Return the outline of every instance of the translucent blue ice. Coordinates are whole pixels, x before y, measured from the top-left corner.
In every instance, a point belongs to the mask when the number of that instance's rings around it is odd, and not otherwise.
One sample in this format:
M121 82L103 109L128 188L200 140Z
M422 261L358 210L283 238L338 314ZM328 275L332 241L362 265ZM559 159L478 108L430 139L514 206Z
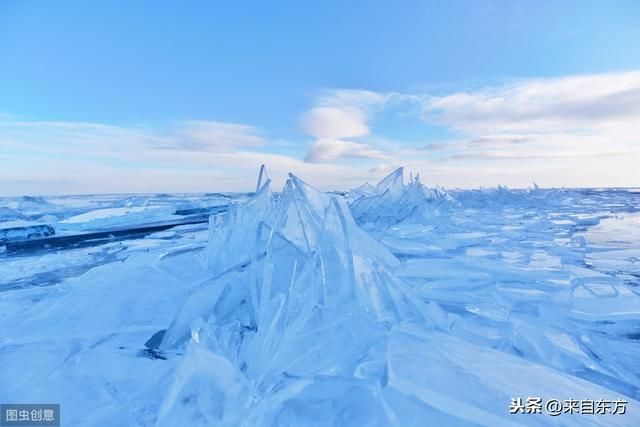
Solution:
M419 222L428 220L434 216L438 216L447 212L455 200L442 189L437 188L429 189L420 182L419 175L411 178L409 183L405 185L403 181L404 168L397 169L375 186L367 184L350 191L346 196L354 216L360 224L369 229L387 227L402 222Z
M495 251L476 249L467 240L480 241L488 233L459 231L459 241L468 253L463 263L449 265L445 271L436 270L445 261L413 255L403 263L356 224L344 198L315 190L292 175L277 200L271 195L269 181L259 185L255 196L210 222L209 263L214 279L204 284L191 296L166 334L162 347L168 350L188 340L185 359L160 411L159 425L171 425L188 418L190 425L421 425L426 420L446 424L512 425L514 418L504 408L510 397L535 394L545 399L589 395L612 399L637 392L630 380L616 382L609 364L593 358L586 345L576 340L571 308L556 300L566 285L557 281L569 276L551 272L556 259L539 250L531 250L528 269L514 269L513 278L507 266L490 266ZM411 247L413 243L402 234L402 224L432 224L438 214L443 227L452 228L451 218L440 213L462 203L441 190L429 190L416 179L404 186L401 168L375 186L357 189L358 197L350 197L352 208L366 225L395 223L397 228L380 228L379 235L396 237ZM629 292L616 304L636 320L640 314L637 295ZM414 284L430 278L456 281L443 288ZM512 288L498 288L485 278L511 283ZM562 419L565 424L585 425L584 418ZM529 424L547 424L554 419L524 419ZM612 421L632 425L632 420L617 418ZM633 375L631 364L626 366L626 379ZM615 317L613 306L604 311ZM473 268L475 277L465 272ZM520 308L526 300L532 305Z
M510 189L446 190L424 186L417 175L406 182L401 167L375 185L366 184L343 195L320 192L291 174L280 192L275 192L263 166L254 193L238 195L143 195L0 199L0 230L8 230L0 244L0 396L7 402L61 403L65 425L220 426L625 425L640 425L640 291L640 191L632 189ZM163 220L211 214L208 223L192 222L142 236L134 235L87 245L17 252L6 242L40 238L28 234L36 228L68 234L153 224ZM508 414L512 398L627 400L626 415Z

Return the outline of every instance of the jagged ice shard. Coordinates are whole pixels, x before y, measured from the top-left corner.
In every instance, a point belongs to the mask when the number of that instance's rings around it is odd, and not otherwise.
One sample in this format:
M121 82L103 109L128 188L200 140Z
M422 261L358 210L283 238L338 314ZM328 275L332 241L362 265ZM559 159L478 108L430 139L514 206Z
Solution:
M275 201L266 181L249 201L235 206L226 214L210 223L210 269L215 278L208 282L189 299L176 322L167 330L163 346L179 344L190 332L191 340L180 374L161 410L159 425L174 425L180 419L189 419L192 424L256 425L289 424L293 425L322 424L387 425L390 421L381 400L381 387L387 382L386 349L389 333L393 325L406 321L424 325L430 313L430 307L413 295L409 288L392 274L399 262L390 252L357 226L344 199L317 191L291 174L281 194ZM219 396L217 407L211 400L203 402L206 396Z
M349 192L346 196L354 216L360 224L368 229L388 226L402 222L428 219L432 216L446 211L450 204L455 201L442 189L429 189L420 182L419 175L411 178L409 184L403 184L403 176L404 168L400 167L381 181L374 187L369 184L365 184Z
M2 202L0 214L0 395L21 402L62 402L65 424L88 426L119 425L152 426L226 426L619 425L640 425L639 327L640 323L640 193L633 189L513 189L446 190L426 187L416 175L405 184L402 167L375 185L365 184L343 195L318 191L291 174L280 192L276 192L263 166L254 193L197 195L187 199L171 195L62 197L51 199L23 197ZM510 401L529 398L609 402L608 413L550 415L510 413ZM613 403L625 400L626 415L611 414Z

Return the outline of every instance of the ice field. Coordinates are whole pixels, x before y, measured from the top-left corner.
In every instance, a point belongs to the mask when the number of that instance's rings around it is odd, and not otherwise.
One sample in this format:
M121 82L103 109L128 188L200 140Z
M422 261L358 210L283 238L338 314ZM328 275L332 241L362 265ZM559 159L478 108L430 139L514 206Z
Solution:
M508 189L448 190L428 187L399 169L375 185L365 184L346 193L323 193L291 174L283 188L274 189L263 167L254 194L184 194L0 198L0 397L3 403L61 403L62 426L387 426L640 425L640 189ZM560 414L510 412L512 398L604 401L593 414L564 411ZM626 413L613 413L613 406L624 400Z

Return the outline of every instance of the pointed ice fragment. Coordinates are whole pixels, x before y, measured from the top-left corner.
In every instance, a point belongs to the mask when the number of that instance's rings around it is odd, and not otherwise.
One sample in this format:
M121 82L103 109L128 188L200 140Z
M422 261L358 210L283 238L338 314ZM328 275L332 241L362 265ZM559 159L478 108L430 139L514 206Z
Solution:
M260 222L267 220L271 214L273 206L273 199L270 188L270 180L263 181L259 180L260 189L247 201L233 205L224 214L210 217L209 224L209 241L208 245L209 267L213 274L217 275L231 269L247 264L250 260L251 254L247 253L247 249L255 246L256 235Z
M404 187L403 184L403 175L404 169L403 167L399 167L385 178L377 184L376 189L381 194L387 191L394 197L399 197L402 195Z
M270 181L270 180L267 173L266 168L264 164L261 164L258 179L255 192L258 193L263 186L266 182Z
M351 203L361 198L375 195L377 192L376 187L368 183L366 183L358 187L349 191L345 196L347 201Z

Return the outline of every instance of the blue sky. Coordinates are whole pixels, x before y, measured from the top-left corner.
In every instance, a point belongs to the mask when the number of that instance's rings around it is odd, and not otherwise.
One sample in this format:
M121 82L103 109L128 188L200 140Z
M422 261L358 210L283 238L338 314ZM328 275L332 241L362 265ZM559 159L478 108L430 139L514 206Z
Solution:
M8 1L0 2L0 194L33 194L150 191L215 191L250 190L260 163L265 161L277 184L289 170L321 188L347 188L366 180L375 181L395 166L404 165L421 175L428 186L473 187L503 184L522 188L534 182L544 186L639 186L634 167L640 159L640 76L640 3L636 1L377 1L321 2L291 1L260 2L66 1Z

